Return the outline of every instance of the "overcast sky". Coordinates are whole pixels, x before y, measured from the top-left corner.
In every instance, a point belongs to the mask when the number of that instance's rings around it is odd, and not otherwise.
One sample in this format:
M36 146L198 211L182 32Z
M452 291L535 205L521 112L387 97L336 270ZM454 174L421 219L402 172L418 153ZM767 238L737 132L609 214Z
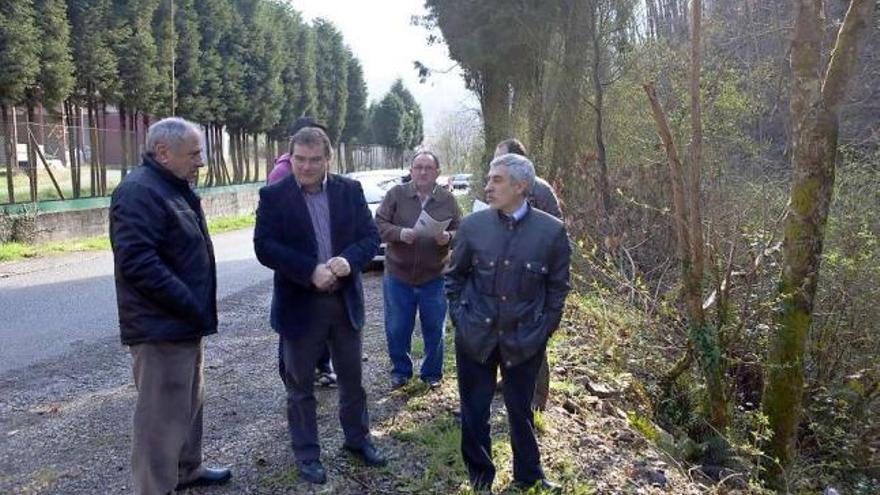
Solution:
M454 66L445 44L428 46L426 29L411 25L411 16L425 14L424 0L288 0L309 21L317 17L323 17L333 22L342 33L346 43L352 50L363 66L370 101L378 100L385 94L396 79L400 77L421 106L424 117L426 138L431 135L435 122L445 114L479 106L477 100L464 86L460 71L456 69L446 74L433 74L425 84L420 84L412 62L418 60L437 70L444 70Z

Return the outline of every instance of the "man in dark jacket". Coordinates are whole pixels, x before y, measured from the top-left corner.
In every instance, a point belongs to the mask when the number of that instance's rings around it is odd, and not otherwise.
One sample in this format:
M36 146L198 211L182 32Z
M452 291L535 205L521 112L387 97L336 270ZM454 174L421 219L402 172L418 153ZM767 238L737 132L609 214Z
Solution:
M300 476L307 481L320 484L326 482L326 472L320 460L313 378L316 362L329 342L339 389L339 412L345 439L343 446L369 465L384 465L386 461L370 441L365 389L362 385L362 329L364 325L363 291L360 273L379 249L379 236L359 182L328 173L332 150L329 139L321 129L308 127L296 133L291 140L292 169L293 175L261 189L254 238L255 251L259 261L275 271L270 319L272 327L280 336L286 378L288 426Z
M445 280L451 318L456 328L455 339L462 421L462 453L474 490L489 491L495 475L489 430L490 409L499 366L503 379L503 394L508 416L514 461L514 483L524 489L540 483L545 490L560 491L559 486L545 479L535 436L531 403L536 377L549 335L558 327L569 286L570 245L562 222L548 214L529 205L527 198L535 179L534 167L528 159L515 154L504 154L492 160L485 192L490 208L470 215L463 220L453 242L451 264Z
M559 201L555 191L551 185L543 179L536 176L534 188L529 192L528 201L530 205L564 221ZM545 352L542 358L542 363L538 373L532 407L538 410L545 410L549 396L549 364ZM515 138L511 138L500 142L496 147L494 155L496 157L509 153L527 157L526 149L522 142Z
M213 250L199 198L190 187L202 165L201 133L196 125L179 118L168 118L153 124L148 130L143 164L128 174L113 194L110 210L110 237L114 256L117 299L122 343L129 346L133 359L134 380L138 393L132 440L132 467L135 493L139 495L160 495L193 486L224 483L232 477L229 469L212 469L203 466L201 449L203 401L202 366L202 337L217 332L216 275Z
M332 387L336 386L336 376L332 369L329 345L324 351L318 361L316 366L315 377L315 383L323 387ZM275 166L268 175L266 184L270 185L279 182L293 173L292 170L291 157L289 152L285 152L275 160ZM289 128L289 135L292 136L301 129L308 127L314 127L319 128L325 132L328 132L327 128L310 116L304 116L296 119ZM284 363L280 340L279 343L279 373L282 379L285 379Z

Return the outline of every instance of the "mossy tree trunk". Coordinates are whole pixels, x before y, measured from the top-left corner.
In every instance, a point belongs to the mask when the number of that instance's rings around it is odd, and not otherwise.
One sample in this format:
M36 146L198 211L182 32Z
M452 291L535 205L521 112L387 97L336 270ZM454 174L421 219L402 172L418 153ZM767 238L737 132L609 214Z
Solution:
M824 78L820 77L820 61L823 21L822 0L795 0L796 17L791 59L793 78L791 102L793 152L792 157L793 176L788 216L785 221L783 248L784 259L779 290L780 302L776 317L775 335L771 337L762 407L769 420L772 437L765 447L769 460L765 477L771 487L781 490L786 489L785 472L794 458L794 440L801 419L804 383L804 362L808 333L812 322L813 304L819 276L825 228L832 197L838 146L839 109L846 86L854 71L859 40L869 27L875 0L853 0L842 24Z

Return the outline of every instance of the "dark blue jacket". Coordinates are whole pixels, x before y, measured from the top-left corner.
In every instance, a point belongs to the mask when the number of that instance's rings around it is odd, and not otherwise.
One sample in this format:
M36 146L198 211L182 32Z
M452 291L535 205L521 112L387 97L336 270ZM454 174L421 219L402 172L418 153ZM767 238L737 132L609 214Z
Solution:
M149 156L145 155L141 166L129 173L113 193L109 214L110 238L114 256L115 276L121 340L126 345L148 342L188 340L217 332L216 289L216 274L214 254L199 198L185 180L179 179Z
M464 218L454 238L450 265L446 275L446 291L449 301L449 313L456 328L455 341L457 347L478 362L486 362L494 349L499 348L504 366L510 367L521 363L543 349L549 337L560 323L565 300L570 290L569 278L571 249L563 222L536 208L530 208L525 217L516 223L502 217L497 210L488 209L474 213Z
M311 299L317 292L310 279L318 262L318 245L303 194L294 177L290 176L278 182L261 188L254 235L254 245L257 258L264 265L274 270L274 289L270 317L272 328L283 336L295 336L308 330L311 317ZM372 215L367 205L360 182L330 174L326 184L330 217L330 228L333 256L342 256L350 263L351 274L341 279L340 286L351 325L360 331L364 324L364 308L361 272L378 251L380 240Z

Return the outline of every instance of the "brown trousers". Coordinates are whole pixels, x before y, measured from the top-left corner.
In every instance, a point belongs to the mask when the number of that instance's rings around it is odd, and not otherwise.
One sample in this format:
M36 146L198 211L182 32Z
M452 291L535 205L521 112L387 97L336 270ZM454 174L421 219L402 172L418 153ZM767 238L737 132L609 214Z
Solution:
M133 375L138 394L133 421L132 452L132 470L135 495L164 495L173 491L178 484L193 480L201 474L202 464L203 378L202 371L203 351L201 339L179 342L158 342L133 345L129 348L133 358Z

